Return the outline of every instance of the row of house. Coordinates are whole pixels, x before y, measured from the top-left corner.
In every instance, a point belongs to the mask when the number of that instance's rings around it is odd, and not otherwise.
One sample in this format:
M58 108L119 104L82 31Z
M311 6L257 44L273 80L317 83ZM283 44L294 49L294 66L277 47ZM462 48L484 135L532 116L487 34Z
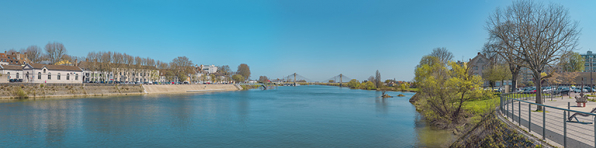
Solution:
M80 68L73 66L55 65L51 65L30 63L26 63L22 66L18 65L0 65L0 70L1 74L9 79L14 79L19 80L25 83L82 83L83 77L83 72Z
M74 62L77 64L71 65L56 65L46 64L26 63L23 65L0 65L0 74L9 79L21 80L18 82L29 83L84 83L89 82L93 83L110 81L133 82L169 82L164 73L159 71L156 67L146 66L134 68L122 68L123 66L115 66L108 71L94 70L92 63L85 61L81 62ZM208 74L217 72L217 67L212 65L210 66L201 66L195 74L189 74L187 80L181 80L184 81L193 81L198 81L197 78L201 78L209 80L211 79ZM171 81L179 81L176 75Z
M0 76L7 78L1 80L14 80L18 82L31 83L91 83L115 81L126 82L160 82L179 81L197 82L201 79L207 80L211 80L211 74L217 72L218 67L214 65L201 65L196 67L194 74L188 74L187 80L179 80L176 75L169 79L166 78L165 71L161 71L153 66L133 66L110 64L110 68L99 70L98 66L96 62L82 61L80 62L76 60L73 63L61 61L55 64L44 63L44 64L33 63L28 59L26 55L17 52L9 53L5 52L0 54Z

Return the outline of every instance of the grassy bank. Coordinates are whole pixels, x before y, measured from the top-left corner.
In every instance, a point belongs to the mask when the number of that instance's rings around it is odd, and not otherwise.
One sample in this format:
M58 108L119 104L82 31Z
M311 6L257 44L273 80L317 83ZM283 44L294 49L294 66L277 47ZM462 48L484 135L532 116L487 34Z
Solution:
M257 89L262 86L258 85L241 85L242 89L245 90L253 89Z
M465 119L463 123L456 125L452 130L454 135L458 137L449 147L532 147L536 146L535 144L524 137L515 130L510 127L496 117L495 108L500 104L500 93L495 93L490 95L486 95L477 99L464 101L461 108L464 110ZM421 108L420 104L416 102L425 99L415 95L411 100L411 101L416 107L418 111L424 114L425 110ZM523 96L517 96L520 97L530 97L536 95L528 94Z

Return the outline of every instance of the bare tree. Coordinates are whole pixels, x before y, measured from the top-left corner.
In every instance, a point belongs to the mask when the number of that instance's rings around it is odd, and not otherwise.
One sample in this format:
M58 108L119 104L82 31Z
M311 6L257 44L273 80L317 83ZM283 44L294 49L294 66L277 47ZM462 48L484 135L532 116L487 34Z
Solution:
M503 59L502 60L507 63L509 70L511 74L511 80L512 84L511 88L511 92L515 92L516 89L518 84L517 83L518 78L521 71L522 66L517 64L518 63L523 62L522 59L517 56L511 54L510 50L503 44L499 41L495 41L495 39L490 39L492 40L485 44L482 52L485 53L498 54L498 56L496 56L497 60Z
M439 47L441 48L435 48L430 55L431 56L437 57L443 64L447 64L447 62L452 60L454 56L453 55L453 54L444 47Z
M34 45L28 47L27 48L24 53L25 55L26 53L27 58L33 62L33 63L37 63L41 62L42 58L42 55L43 51L38 46Z
M46 44L45 48L47 55L48 60L53 64L63 59L63 56L66 55L67 51L63 44L61 43L55 42L50 43Z
M545 6L540 3L532 1L515 1L512 5L503 10L497 9L495 13L488 18L487 25L491 38L504 45L506 54L522 60L514 64L524 67L526 67L532 71L537 90L536 99L536 103L542 104L542 91L541 84L543 77L541 74L550 62L557 62L561 55L571 50L575 49L579 35L578 22L570 20L568 10L560 5L552 4ZM543 110L540 105L537 110Z
M170 62L171 67L174 71L174 74L179 77L179 81L183 81L186 80L187 76L187 74L193 73L192 67L193 65L192 61L187 58L186 56L181 56L183 57L178 57L172 60L171 64Z
M7 52L7 54L10 54L17 53L17 49L16 51L13 47L13 49L9 49Z

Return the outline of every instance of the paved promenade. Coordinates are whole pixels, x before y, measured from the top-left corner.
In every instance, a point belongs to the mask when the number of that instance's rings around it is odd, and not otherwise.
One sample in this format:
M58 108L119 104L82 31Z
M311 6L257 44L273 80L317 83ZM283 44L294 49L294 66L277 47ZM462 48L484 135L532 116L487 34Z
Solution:
M595 147L595 135L594 131L595 127L594 124L581 124L581 123L565 122L564 115L564 111L550 108L546 108L545 118L546 134L546 141L555 146L559 147L563 147L564 143L564 127L566 123L567 147ZM503 106L505 110L504 115L510 121L520 126L523 130L530 131L535 136L542 139L543 135L543 112L534 112L536 109L536 105L532 105L529 109L529 104L523 102L515 101L504 106ZM594 108L596 108L596 102L588 102L585 107L578 107L575 99L571 99L567 96L561 97L560 96L555 98L551 101L550 97L547 98L544 104L555 107L567 109L569 101L571 105L570 109L585 112L589 112ZM581 116L576 117L582 122L594 122L594 117L592 116L585 117ZM534 98L523 98L530 102L535 102ZM530 115L531 113L531 127L529 125ZM575 114L572 111L570 115Z

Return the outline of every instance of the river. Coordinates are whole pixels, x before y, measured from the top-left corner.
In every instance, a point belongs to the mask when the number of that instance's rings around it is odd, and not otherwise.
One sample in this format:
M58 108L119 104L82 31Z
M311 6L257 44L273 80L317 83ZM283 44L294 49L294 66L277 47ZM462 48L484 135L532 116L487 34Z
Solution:
M199 94L163 95L147 95L28 101L13 101L0 103L0 147L437 147L450 141L452 136L448 131L432 130L407 100L415 93L403 92L386 92L390 95L404 94L406 97L380 98L381 92L376 91L358 90L328 86L304 86L292 87L288 86L267 90L255 90Z

